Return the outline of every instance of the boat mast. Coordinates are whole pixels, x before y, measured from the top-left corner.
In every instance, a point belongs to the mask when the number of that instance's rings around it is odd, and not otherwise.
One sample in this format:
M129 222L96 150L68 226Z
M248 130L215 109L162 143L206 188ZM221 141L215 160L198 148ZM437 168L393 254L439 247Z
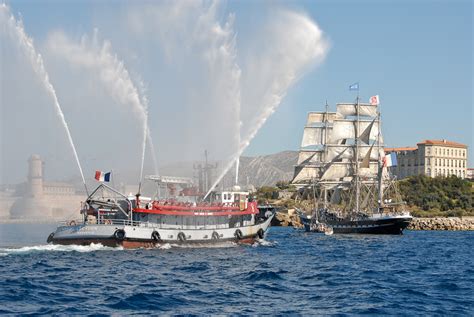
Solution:
M360 204L360 192L359 171L359 136L360 126L359 97L359 93L357 96L356 110L357 120L355 138L355 172L356 194L356 212L359 212Z
M380 141L381 137L381 117L379 105L377 105L377 109L378 131L377 143L378 155L378 190L379 194L378 201L378 209L379 213L383 208L384 207L383 200L383 185L382 181L383 173L383 166L381 160L381 145Z
M316 202L316 198L315 185L316 181L313 177L312 182L312 191L313 197L314 209L314 213L313 215L315 222L318 222L318 203Z
M326 106L325 104L326 112L325 116L324 133L324 144L323 161L326 162L327 160L327 141L328 128L327 130L329 120L328 119L328 104L326 99ZM323 191L324 195L323 206L326 211L327 208L327 189L325 185Z

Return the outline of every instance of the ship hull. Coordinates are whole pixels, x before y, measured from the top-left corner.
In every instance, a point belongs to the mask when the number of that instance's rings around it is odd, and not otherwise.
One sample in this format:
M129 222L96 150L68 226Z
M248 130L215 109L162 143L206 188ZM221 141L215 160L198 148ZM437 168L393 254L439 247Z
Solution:
M340 221L328 222L328 225L332 227L334 234L392 234L397 235L402 234L404 229L408 226L411 220L411 217L398 217L394 218L388 217L384 219L374 220L373 219L353 221Z
M412 216L383 216L385 217L371 218L360 220L328 220L323 223L332 228L333 234L392 234L397 235L402 234L404 229L406 229L412 220ZM313 232L311 225L311 220L300 214L300 218L307 232Z
M269 227L273 215L263 222L253 225L230 228L206 228L192 229L155 227L151 224L143 226L83 224L71 226L64 226L58 227L56 231L49 236L48 241L53 244L68 245L80 245L101 244L105 246L129 248L154 248L167 244L190 245L197 244L201 245L206 244L210 245L224 242L251 243L263 238Z

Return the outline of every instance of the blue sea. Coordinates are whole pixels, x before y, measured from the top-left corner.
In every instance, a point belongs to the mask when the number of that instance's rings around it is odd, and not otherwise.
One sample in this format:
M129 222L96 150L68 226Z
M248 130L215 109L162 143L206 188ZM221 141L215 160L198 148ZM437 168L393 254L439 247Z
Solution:
M162 315L184 314L299 315L438 315L474 315L474 232L423 232L407 231L403 236L325 235L308 233L290 228L272 228L264 241L251 246L242 246L229 243L215 247L200 247L188 248L166 245L160 249L146 250L125 250L94 245L89 247L46 245L45 239L55 226L51 224L1 224L0 229L0 314L113 315L145 314Z

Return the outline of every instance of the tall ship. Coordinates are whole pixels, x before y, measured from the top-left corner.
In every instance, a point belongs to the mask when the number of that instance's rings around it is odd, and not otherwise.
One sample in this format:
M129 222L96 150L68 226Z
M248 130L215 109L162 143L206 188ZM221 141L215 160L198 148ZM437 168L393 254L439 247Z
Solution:
M314 201L314 209L310 215L299 211L300 218L307 231L334 233L395 234L401 234L412 219L403 202L394 178L390 175L388 167L396 164L396 157L385 155L379 107L378 96L373 96L370 103L361 103L359 97L352 103L337 103L335 112L330 112L327 104L324 112L310 112L307 117L297 164L292 182L303 193Z
M267 208L260 208L248 191L241 190L238 185L228 190L213 191L205 197L200 189L205 188L203 183L209 183L207 168L210 166L206 163L205 168L201 168L199 175L200 185L194 187L192 179L182 177L148 176L148 180L156 183L157 192L154 199L140 195L126 195L102 182L87 198L80 208L80 219L66 221L50 234L47 243L67 245L88 245L94 243L112 247L119 246L126 248L151 248L169 244L214 244L222 242L250 243L264 238L275 212Z

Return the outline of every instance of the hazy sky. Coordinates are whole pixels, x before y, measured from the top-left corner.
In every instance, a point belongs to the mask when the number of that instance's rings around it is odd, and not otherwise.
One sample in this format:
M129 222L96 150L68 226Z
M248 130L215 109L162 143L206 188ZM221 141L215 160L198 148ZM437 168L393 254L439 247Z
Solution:
M231 1L216 4L191 2L59 1L6 1L16 18L22 17L26 33L33 38L37 51L43 55L46 68L55 87L87 176L95 169L120 169L130 165L139 168L141 136L139 119L118 92L128 84L116 80L117 64L122 64L140 94L148 99L149 123L159 164L175 160L195 160L206 147L214 159L228 159L235 151L239 116L242 122L240 137L245 138L258 123L263 113L274 111L245 151L246 155L268 154L289 149L298 150L308 110L323 110L326 100L334 110L335 103L355 100L355 94L347 89L354 82L360 82L360 96L364 100L375 94L380 94L383 119L383 132L387 146L408 146L425 139L446 139L467 144L469 148L469 164L473 166L473 1L421 1ZM47 158L49 171L54 177L77 175L76 167L49 99L11 38L2 37L1 77L2 172L5 183L24 179L26 157L34 151ZM148 154L145 168L152 172L151 161ZM283 97L280 105L269 97Z

